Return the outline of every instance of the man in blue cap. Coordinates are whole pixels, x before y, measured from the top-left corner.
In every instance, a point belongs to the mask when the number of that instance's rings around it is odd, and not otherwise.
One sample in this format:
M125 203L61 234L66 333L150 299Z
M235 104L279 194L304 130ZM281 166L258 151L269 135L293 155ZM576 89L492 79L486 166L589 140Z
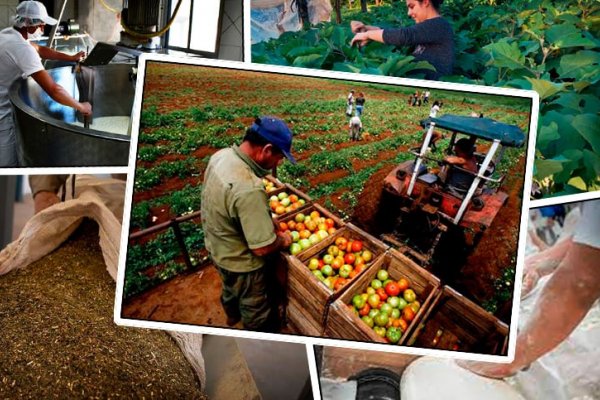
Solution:
M292 133L282 120L268 115L255 120L251 127L247 129L241 145L220 150L211 157L205 172L201 203L202 222L205 235L205 246L222 279L221 301L228 318L227 325L234 325L241 319L245 329L273 332L278 329L274 304L269 294L274 272L268 256L292 244L291 234L276 233L262 179L286 157L292 163L296 162L291 153Z

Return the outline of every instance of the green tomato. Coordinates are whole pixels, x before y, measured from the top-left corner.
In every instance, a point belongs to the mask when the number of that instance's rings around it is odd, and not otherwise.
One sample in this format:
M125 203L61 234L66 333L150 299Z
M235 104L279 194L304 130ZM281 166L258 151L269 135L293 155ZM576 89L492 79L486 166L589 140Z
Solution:
M403 298L409 303L413 302L416 300L416 296L415 292L411 289L406 289L403 294Z
M398 307L396 307L400 310L404 309L408 304L406 300L403 298L398 298Z
M381 306L380 311L382 313L384 313L388 315L388 317L391 313L393 309L391 305L387 303L385 303Z
M369 295L376 294L376 290L373 288L369 286L366 290L366 293Z
M373 328L374 332L379 336L383 338L386 337L386 329L385 327L377 326Z
M324 277L321 271L319 270L313 270L312 272L313 274L319 281L323 281L324 279Z
M361 309L365 306L366 302L364 298L360 295L355 295L352 300L352 303L355 308L360 310Z
M366 315L361 318L364 323L371 328L373 328L374 324L374 322L372 318L370 316Z
M388 280L389 276L389 274L387 270L382 269L377 272L377 279L383 282L384 281Z
M377 294L372 294L371 296L370 294L367 301L372 308L376 308L379 305L380 301L380 296Z
M296 255L302 251L302 250L301 246L297 243L292 243L289 250L292 255Z
M321 271L324 276L332 276L334 271L332 267L329 265L324 265Z
M395 308L399 308L400 298L396 296L391 296L387 298L387 302L391 307Z
M370 286L374 289L378 289L382 287L382 281L381 281L377 279L373 279L371 282Z
M369 317L374 318L379 314L379 309L371 309L368 314Z
M396 319L400 318L401 313L399 309L397 308L393 308L391 312L391 318Z
M380 311L374 318L374 322L377 326L384 327L386 326L389 320L389 318L388 314L385 313Z
M308 268L313 271L318 269L319 265L319 260L316 258L311 258L308 264Z
M386 333L386 337L390 342L390 343L394 344L398 343L401 337L401 332L398 328L394 327L389 327L391 328L388 328Z

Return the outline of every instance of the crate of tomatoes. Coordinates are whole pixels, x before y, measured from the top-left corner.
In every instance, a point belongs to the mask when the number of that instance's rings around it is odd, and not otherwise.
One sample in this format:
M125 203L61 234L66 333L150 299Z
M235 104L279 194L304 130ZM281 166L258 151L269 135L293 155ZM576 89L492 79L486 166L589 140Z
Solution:
M478 353L494 355L507 355L509 327L494 316L450 287L445 285L425 314L418 327L411 334L408 344L416 347Z
M325 332L326 336L338 338L396 344L405 344L410 334L432 302L439 290L440 280L395 249L391 249L349 287L333 304L330 309Z
M266 176L262 178L263 185L267 193L270 193L285 186L283 183L276 178L271 175L266 175Z
M388 247L382 242L351 224L347 224L311 248L295 257L288 257L288 299L298 302L303 313L302 317L308 319L313 325L317 325L324 329L330 304L343 293L350 283L364 273L384 254Z
M268 193L268 202L273 218L281 219L293 213L297 213L309 207L312 203L312 199L306 194L287 184L269 192Z

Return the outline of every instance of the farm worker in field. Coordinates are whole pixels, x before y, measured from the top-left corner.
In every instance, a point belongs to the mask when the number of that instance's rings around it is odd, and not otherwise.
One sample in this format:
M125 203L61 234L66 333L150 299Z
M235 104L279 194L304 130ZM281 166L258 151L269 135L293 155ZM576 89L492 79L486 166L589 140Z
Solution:
M435 100L430 110L429 117L432 118L436 118L438 112L439 112L441 107L439 102Z
M429 103L430 91L428 90L427 89L424 93L424 98L423 102L424 104L428 104Z
M26 40L41 37L44 25L55 25L57 21L49 16L44 5L37 1L24 1L18 4L13 26L0 30L0 167L11 167L18 166L18 159L16 129L13 112L9 97L9 87L20 78L32 77L52 99L64 105L72 107L84 115L91 115L91 105L87 103L81 103L72 98L60 85L56 84L41 63L40 57L47 59L78 62L84 55L84 51L73 55L68 55L34 43Z
M291 245L292 239L289 233L282 234L275 231L262 179L286 157L294 164L295 160L291 153L292 132L282 120L271 116L258 117L247 130L241 145L220 150L211 157L205 173L201 202L202 223L205 235L205 244L212 260L220 275L222 282L221 302L227 315L227 324L231 326L241 320L246 329L273 332L278 331L277 318L271 296L274 262L269 256Z
M353 116L350 120L349 125L350 140L355 141L361 140L362 124L361 120L360 120L359 116Z
M364 109L365 100L364 93L360 92L358 96L355 100L356 106L356 116L361 117Z
M346 110L346 114L349 118L352 114L353 107L354 101L354 90L351 90L347 97Z
M517 387L524 391L528 399L537 400L552 398L558 400L575 399L596 399L600 394L600 319L600 273L598 261L600 257L600 200L588 200L581 205L581 216L576 224L572 235L546 250L527 259L525 268L524 285L530 288L531 284L525 285L530 278L537 282L540 276L551 273L540 291L530 316L518 334L514 361L507 364L500 364L477 362L462 362L461 365L480 375L496 378L502 378L514 375Z
M420 71L425 73L425 79L438 80L441 76L451 75L454 61L454 47L452 26L439 14L439 8L444 0L406 0L409 16L417 23L413 26L396 28L383 28L367 25L359 21L351 21L351 29L355 34L350 45L357 43L362 46L371 41L375 41L396 46L409 46L414 49L412 53L416 60L429 62L437 71L426 70Z

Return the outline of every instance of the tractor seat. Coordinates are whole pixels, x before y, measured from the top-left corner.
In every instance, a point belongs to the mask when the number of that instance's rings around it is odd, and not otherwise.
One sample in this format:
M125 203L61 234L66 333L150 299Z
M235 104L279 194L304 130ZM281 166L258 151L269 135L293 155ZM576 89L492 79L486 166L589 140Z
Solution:
M473 173L467 170L457 166L451 166L448 172L446 180L446 186L449 192L455 196L461 198L465 196L469 189L476 175ZM481 190L481 186L476 190L475 194L478 194Z

